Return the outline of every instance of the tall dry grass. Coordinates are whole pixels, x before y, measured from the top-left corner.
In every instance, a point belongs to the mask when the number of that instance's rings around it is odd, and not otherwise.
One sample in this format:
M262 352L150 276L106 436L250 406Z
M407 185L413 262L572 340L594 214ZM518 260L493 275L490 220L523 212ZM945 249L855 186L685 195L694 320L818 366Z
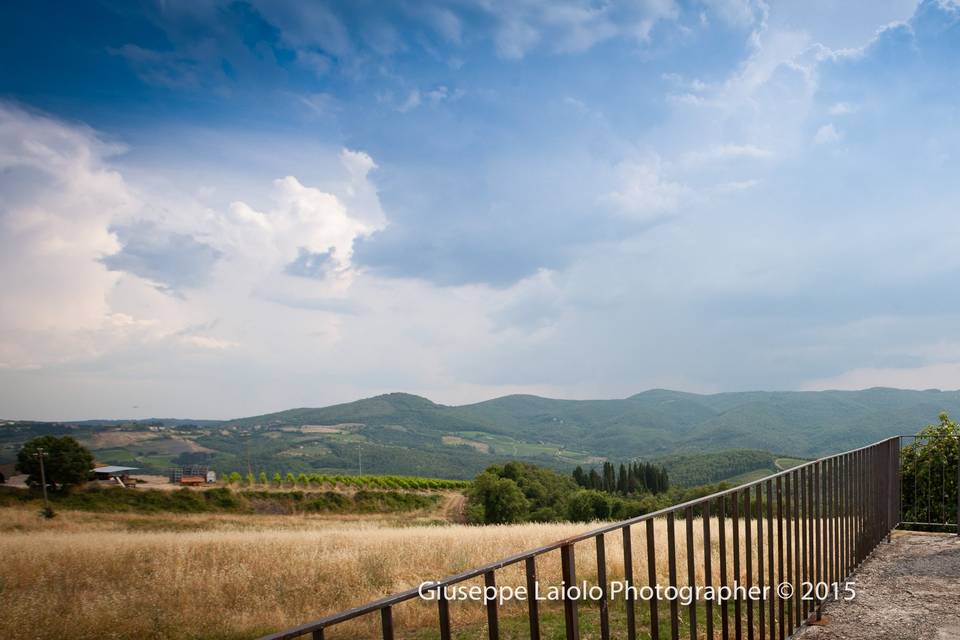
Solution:
M536 524L478 527L454 525L395 528L375 520L338 523L316 518L243 516L241 527L229 519L206 516L164 516L165 521L190 525L183 531L131 531L122 516L100 516L81 524L68 518L38 525L36 514L5 508L3 518L23 519L21 531L7 527L0 539L0 637L12 640L69 638L244 638L294 625L404 589L585 531L584 524ZM436 604L414 601L395 608L399 635L436 624ZM616 532L605 537L608 577L613 580L624 576L621 536ZM634 573L639 583L647 584L645 526L633 526ZM576 546L578 579L596 580L595 546L587 541ZM667 584L667 523L658 519L655 530L658 582ZM537 559L541 582L560 583L559 551ZM483 607L458 603L452 608L456 626L482 622ZM373 637L377 618L349 624L328 637ZM679 583L686 584L686 533L682 519L675 524ZM498 584L523 585L522 564L496 572ZM702 521L694 522L697 581L703 577ZM711 522L714 585L719 579L717 520ZM200 520L209 522L209 530L190 530ZM732 526L726 522L728 547L732 540Z

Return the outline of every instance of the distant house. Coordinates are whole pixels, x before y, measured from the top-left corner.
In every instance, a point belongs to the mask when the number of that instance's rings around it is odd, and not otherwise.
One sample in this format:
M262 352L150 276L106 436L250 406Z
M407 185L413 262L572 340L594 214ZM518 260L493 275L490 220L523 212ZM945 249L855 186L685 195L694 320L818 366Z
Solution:
M98 465L92 471L96 480L115 482L125 487L134 485L128 473L138 468L112 465Z

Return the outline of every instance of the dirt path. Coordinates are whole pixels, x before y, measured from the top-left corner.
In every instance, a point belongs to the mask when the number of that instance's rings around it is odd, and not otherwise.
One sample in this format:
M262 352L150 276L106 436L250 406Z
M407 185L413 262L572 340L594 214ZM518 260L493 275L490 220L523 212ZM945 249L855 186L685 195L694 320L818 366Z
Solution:
M797 637L806 640L956 640L960 639L960 537L954 535L899 532L894 535L890 544L881 543L874 553L854 575L857 594L853 601L828 604L825 608L826 624L805 629Z
M455 523L462 523L466 522L466 496L461 493L452 493L446 495L443 500L441 508L445 518L450 522Z

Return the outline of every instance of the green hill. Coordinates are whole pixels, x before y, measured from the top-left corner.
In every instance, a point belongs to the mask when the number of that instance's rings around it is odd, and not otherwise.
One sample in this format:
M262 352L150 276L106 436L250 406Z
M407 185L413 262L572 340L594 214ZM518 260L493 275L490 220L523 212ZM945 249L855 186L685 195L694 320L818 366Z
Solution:
M172 463L206 462L229 470L356 472L362 456L364 472L467 478L493 462L520 459L563 470L608 460L650 459L688 454L748 450L764 452L766 463L745 471L774 468L769 453L806 458L863 445L897 433L914 433L944 410L960 416L960 391L917 391L878 388L859 391L791 392L741 392L704 395L657 389L613 400L564 400L517 394L462 406L445 406L415 395L394 393L321 408L302 408L223 421L88 421L81 423L9 423L0 427L0 462L9 461L22 441L38 433L69 432L90 444L101 460L160 470ZM720 458L708 463L722 469Z

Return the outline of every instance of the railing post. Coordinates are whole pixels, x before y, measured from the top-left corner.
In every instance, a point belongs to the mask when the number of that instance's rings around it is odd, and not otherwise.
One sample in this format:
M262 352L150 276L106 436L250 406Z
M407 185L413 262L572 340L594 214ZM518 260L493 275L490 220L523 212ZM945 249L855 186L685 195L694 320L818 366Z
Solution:
M525 568L527 591L528 611L530 634L531 640L540 640L539 609L539 603L536 597L537 589L537 582L536 557L530 557L525 560Z
M687 573L688 575L688 585L693 588L696 584L696 580L693 527L693 518L694 514L693 507L689 506L685 512L686 546ZM691 598L691 603L689 606L689 629L691 640L697 640L697 602L696 598Z
M703 504L702 511L702 517L703 535L702 539L704 570L704 587L708 589L712 586L713 581L711 527L711 500L707 499ZM705 619L706 637L712 639L714 636L714 623L713 600L708 598L705 603ZM723 522L718 522L719 526L723 526Z
M392 606L384 606L381 610L382 636L384 640L393 640L394 636L392 613Z
M622 543L623 553L625 589L625 605L628 640L635 640L636 636L635 609L635 604L628 589L634 585L631 527L627 525L622 528ZM653 553L652 548L652 519L647 521L647 558L648 568L655 560L651 557ZM656 610L655 598L650 598L651 606L654 614ZM655 580L655 569L653 574Z
M735 491L731 494L732 516L732 526L733 575L733 581L738 584L741 578L740 549L740 530L739 507L739 492ZM742 619L741 621L742 608L741 601L736 591L734 594L734 614L735 622L734 626L735 634L735 640L741 640L742 636Z
M579 640L579 625L577 601L570 597L569 590L576 585L576 576L574 546L571 542L561 547L562 578L566 588L563 599L564 609L564 616L567 640Z
M666 515L668 548L668 573L669 585L675 591L678 585L677 583L675 529L675 513L671 511ZM678 602L676 598L670 599L670 610L671 640L679 640L679 617Z
M652 589L657 585L655 531L654 520L651 518L646 521L646 552L648 572L648 584ZM650 640L659 640L659 619L657 598L652 596L649 600L650 616ZM633 601L627 600L628 618L628 640L634 640L636 636L635 623L633 615ZM624 528L625 544L629 544L629 527Z
M609 618L607 592L607 580L606 563L604 534L601 533L595 537L596 543L597 581L603 592L599 605L600 625L600 630L601 640L609 640L610 635L609 624Z
M495 597L494 599L488 599L486 603L486 607L488 626L488 636L490 640L499 640L498 608L498 603ZM487 590L493 591L496 586L495 572L492 569L484 574L484 582Z

